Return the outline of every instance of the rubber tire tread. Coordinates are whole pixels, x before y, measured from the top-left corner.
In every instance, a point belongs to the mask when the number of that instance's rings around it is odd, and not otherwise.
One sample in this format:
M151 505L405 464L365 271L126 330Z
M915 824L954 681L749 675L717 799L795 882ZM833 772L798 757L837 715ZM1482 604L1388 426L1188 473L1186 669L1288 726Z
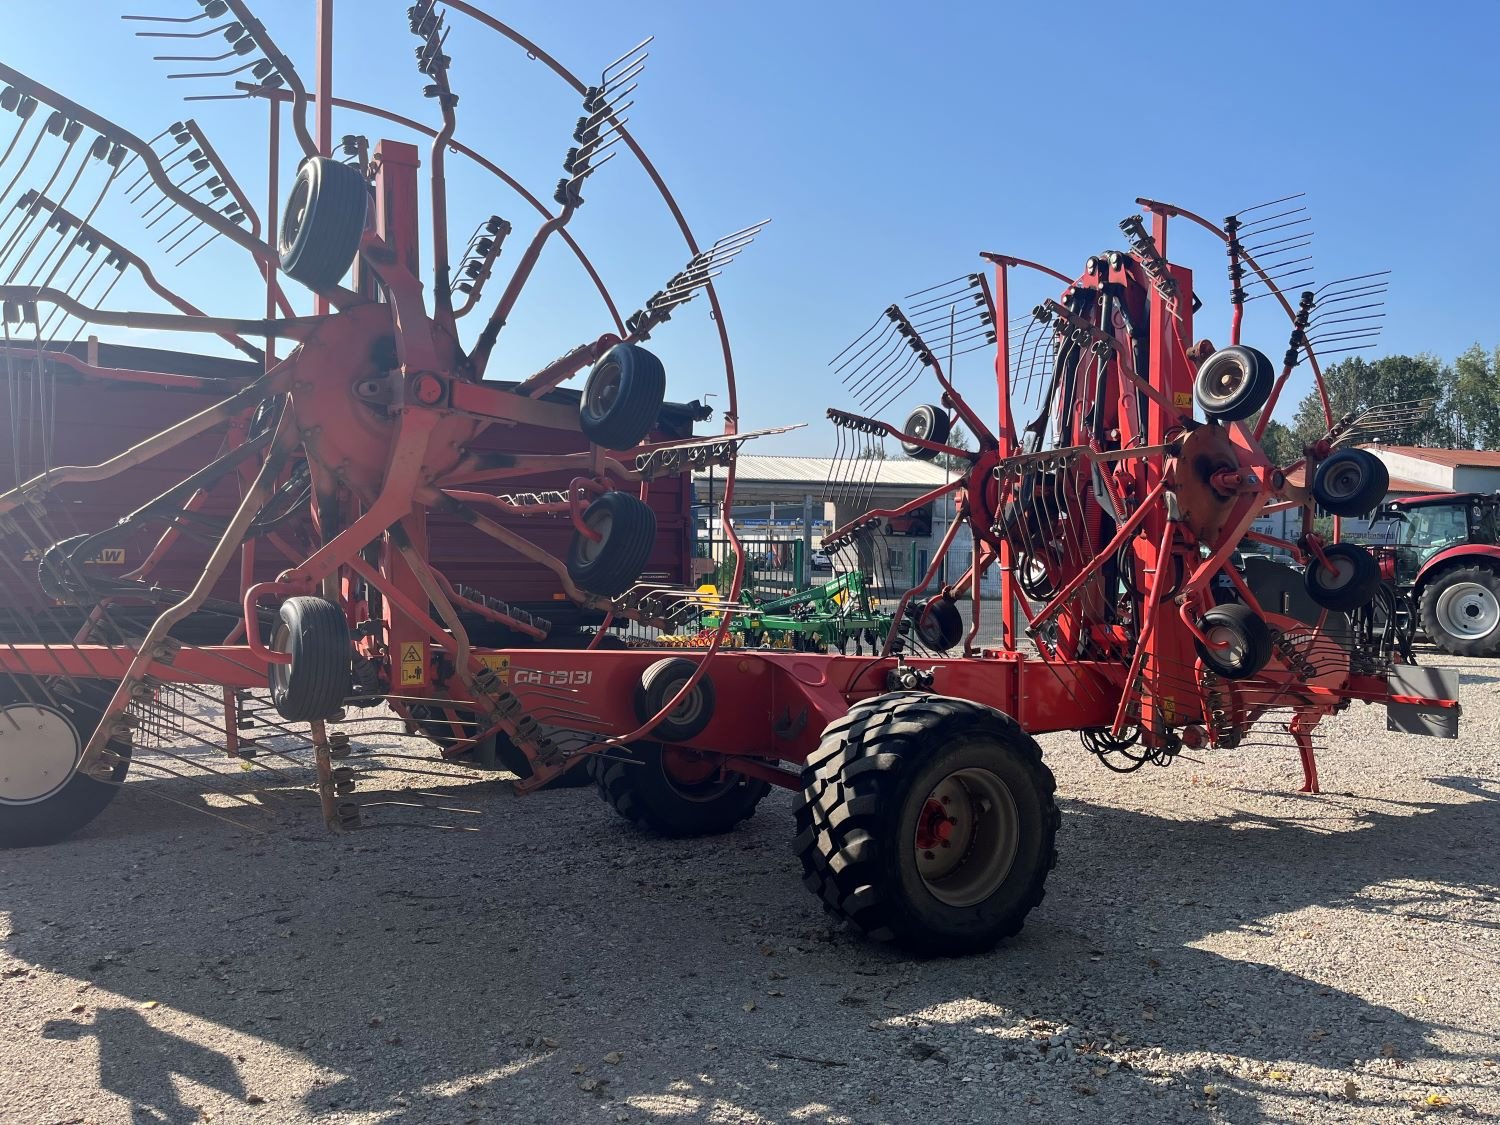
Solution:
M659 358L639 345L620 343L610 349L591 369L588 380L592 380L606 363L614 362L620 366L620 388L615 401L607 411L599 415L589 411L587 381L580 402L580 429L591 442L609 450L627 450L633 448L656 427L666 392L665 368Z
M128 773L132 748L128 741L113 739L107 747L122 758L111 772L111 781L105 781L76 773L64 787L51 797L37 803L24 805L0 805L0 848L46 846L62 842L99 816L116 796ZM114 684L80 681L76 695L69 694L65 688L53 687L52 693L60 709L67 712L83 745L92 736L114 691ZM0 704L24 703L26 697L8 676L0 680ZM35 701L46 704L45 698L37 691Z
M1316 604L1326 609L1341 612L1349 612L1369 603L1377 592L1381 582L1378 562L1366 549L1355 544L1339 543L1324 548L1325 554L1354 560L1355 573L1347 585L1337 590L1327 590L1316 582L1315 576L1321 569L1316 557L1310 559L1304 573L1304 586L1308 594Z
M754 814L758 805L771 788L766 782L745 778L738 785L710 801L700 802L684 800L666 781L660 762L661 746L650 743L636 743L626 751L616 750L586 757L587 767L602 800L627 820L643 830L668 838L686 838L727 833Z
M1044 899L1046 878L1057 862L1055 839L1060 823L1053 772L1043 763L1041 748L1011 716L970 701L918 692L895 692L858 703L842 718L830 724L802 770L802 789L795 806L796 846L804 871L804 884L833 912L872 940L891 942L918 956L951 956L982 952L1020 931L1028 914ZM889 848L899 845L896 827L910 777L920 772L947 740L974 733L987 733L1009 748L1037 797L1035 859L1021 890L1004 916L968 930L943 930L926 923L881 878ZM1022 850L1015 861L1020 866L1026 851L1026 795L1011 789L1023 822Z
M1379 458L1363 449L1346 449L1337 451L1320 463L1313 478L1312 493L1319 506L1331 515L1357 518L1373 511L1379 506L1389 489L1389 470ZM1352 498L1329 502L1324 495L1326 478L1331 472L1330 466L1336 467L1343 462L1352 462L1364 465L1367 471L1367 477L1361 490Z
M676 691L664 689L661 685L681 681L685 678L677 673L685 670L689 677L697 670L697 663L682 657L668 657L651 664L642 674L636 705L638 720L643 722L654 716ZM652 737L669 742L686 742L700 734L712 720L716 701L716 692L711 677L705 672L693 689L703 699L699 716L687 725L676 724L669 716L661 721L651 733Z
M951 432L951 421L947 412L941 407L929 404L922 404L913 409L903 425L903 433L910 433L910 428L919 413L927 414L930 421L930 428L925 440L941 443L947 442ZM921 446L902 442L901 447L904 454L913 459L923 461L931 461L940 456L938 452Z
M1256 349L1241 345L1233 345L1214 352L1200 366L1194 382L1194 400L1209 419L1221 422L1239 421L1250 417L1264 406L1274 388L1275 371L1268 356ZM1205 389L1204 371L1209 371L1217 359L1219 364L1237 361L1249 366L1249 378L1243 385L1237 398L1221 399Z
M567 568L572 581L587 592L606 597L616 597L636 582L648 562L656 534L656 516L651 507L628 493L613 491L604 493L594 500L584 514L584 520L602 506L608 507L613 518L610 531L596 557L586 562L579 558L583 537L575 531L567 559Z
M1447 586L1460 582L1473 582L1484 586L1500 599L1500 573L1488 566L1471 566L1446 569L1424 583L1420 609L1422 627L1429 640L1440 649L1453 655L1470 656L1490 656L1500 651L1500 629L1487 637L1466 641L1449 635L1439 627L1436 616L1436 604L1438 596Z
M336 286L347 273L358 255L370 199L368 186L358 169L326 157L311 157L299 168L298 179L311 178L308 200L300 226L290 243L285 242L284 215L282 232L278 235L278 256L282 270L290 277L314 290L325 290Z
M300 596L286 599L280 607L280 620L287 628L292 665L272 666L270 687L273 705L282 718L291 722L302 722L328 718L340 709L352 690L352 641L346 616L340 607L321 597ZM287 668L282 683L275 674L278 668Z
M939 653L947 653L962 641L964 634L964 624L962 614L953 600L940 595L929 601L918 615L915 625L916 638L928 648Z
M1210 670L1227 679L1245 679L1254 677L1263 670L1273 654L1273 645L1269 627L1265 621L1249 607L1240 603L1232 602L1212 608L1205 613L1198 626L1205 632L1212 628L1215 617L1237 627L1247 640L1247 657L1242 668L1232 668L1222 663L1195 637L1194 644L1200 658Z

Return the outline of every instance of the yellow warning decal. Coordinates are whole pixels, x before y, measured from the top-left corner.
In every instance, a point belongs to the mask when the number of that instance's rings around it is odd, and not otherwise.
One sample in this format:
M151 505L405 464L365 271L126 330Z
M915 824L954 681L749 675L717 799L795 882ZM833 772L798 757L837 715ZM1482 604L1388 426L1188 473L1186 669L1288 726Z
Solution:
M411 685L420 685L425 681L426 651L426 642L411 642L403 645L400 654L400 684L404 686Z
M1174 393L1174 405L1179 408L1191 409L1193 402L1191 393L1181 392Z
M510 655L481 655L477 658L483 665L496 673L497 677L502 684L508 684L510 680Z

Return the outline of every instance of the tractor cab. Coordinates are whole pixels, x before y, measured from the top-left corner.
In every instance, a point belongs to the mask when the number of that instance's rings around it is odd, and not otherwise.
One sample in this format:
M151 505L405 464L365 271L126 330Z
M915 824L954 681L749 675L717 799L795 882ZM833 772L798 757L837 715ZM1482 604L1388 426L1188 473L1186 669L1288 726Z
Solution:
M1466 544L1493 544L1497 542L1496 510L1500 497L1470 493L1457 493L1414 497L1387 503L1378 513L1371 532L1388 545L1385 550L1394 560L1394 574L1388 576L1400 587L1411 587L1428 561L1448 548Z

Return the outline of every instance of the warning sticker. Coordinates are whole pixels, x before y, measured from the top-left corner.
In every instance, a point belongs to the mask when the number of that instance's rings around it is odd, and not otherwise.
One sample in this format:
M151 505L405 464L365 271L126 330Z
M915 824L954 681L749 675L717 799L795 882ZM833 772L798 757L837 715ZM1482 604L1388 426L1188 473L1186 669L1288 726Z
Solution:
M1193 403L1192 397L1191 393L1181 392L1174 393L1174 405L1179 408L1191 408Z
M495 672L500 682L507 685L510 681L510 655L481 655L477 658L481 664Z
M425 679L426 657L426 642L414 642L402 645L400 656L400 685L421 685Z

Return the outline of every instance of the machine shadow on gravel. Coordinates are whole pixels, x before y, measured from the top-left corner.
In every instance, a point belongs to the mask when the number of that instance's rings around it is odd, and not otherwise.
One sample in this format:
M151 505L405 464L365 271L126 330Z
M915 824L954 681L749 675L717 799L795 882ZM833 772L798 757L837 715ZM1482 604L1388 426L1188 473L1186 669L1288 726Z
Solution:
M1032 1084L1044 1100L1075 1099L1095 1055L1049 1065L1037 1039L995 1037L994 1027L1031 1019L1075 1028L1079 1044L1127 1036L1132 1045L1234 1056L1254 1066L1345 1066L1356 1057L1441 1058L1438 1022L1425 1022L1288 971L1191 947L1224 931L1266 932L1278 917L1311 905L1351 906L1367 886L1401 880L1460 885L1494 895L1500 794L1492 783L1451 777L1436 782L1480 799L1459 805L1372 801L1354 830L1326 831L1336 796L1282 818L1235 810L1195 821L1076 801L1063 802L1068 849L1046 902L1019 937L989 956L918 963L834 932L802 901L778 808L728 838L655 841L601 816L558 835L556 818L586 793L515 803L437 852L406 848L407 833L251 838L144 793L159 784L186 801L181 783L139 782L89 831L61 847L0 855L12 931L6 952L43 969L249 1034L345 1076L308 1094L295 1112L389 1110L393 1097L425 1086L424 1114L473 1116L473 1106L525 1108L538 1089L573 1091L579 1065L600 1079L587 1101L699 1096L706 1108L741 1083L758 1092L753 1109L778 1121L816 1100L860 1120L896 1113L929 1049L975 1078L954 1095L952 1120L985 1112L985 1062ZM173 1120L173 1074L240 1097L239 1067L227 1055L183 1039L168 1047L148 1020L101 998L99 1010L49 1020L46 1038L97 1038L104 1088ZM1145 1065L1093 1080L1100 1112L1182 1113L1204 1083L1222 1083L1219 1110L1234 1122L1267 1120L1250 1091L1290 1093L1271 1079L1202 1073L1161 1093ZM768 968L782 969L788 982L731 1033L746 987L764 993ZM579 1045L607 1034L642 1066L598 1067L599 1051ZM602 901L577 892L583 871L605 866L619 891ZM699 1088L702 1040L712 1035L715 1088ZM283 864L307 874L291 884L266 874ZM986 1015L945 1016L959 1002L976 1002ZM850 1038L858 1048L824 1064L824 1053Z

